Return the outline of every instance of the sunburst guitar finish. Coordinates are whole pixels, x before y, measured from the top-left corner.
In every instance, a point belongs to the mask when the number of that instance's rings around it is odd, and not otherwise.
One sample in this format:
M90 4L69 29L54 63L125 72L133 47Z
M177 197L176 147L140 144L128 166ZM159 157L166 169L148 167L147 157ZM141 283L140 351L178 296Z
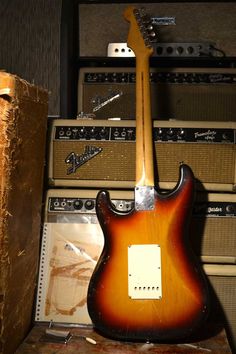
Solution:
M180 169L180 179L176 189L166 196L155 192L155 203L154 210L148 211L139 211L133 210L125 215L115 211L111 203L108 192L102 190L97 196L97 213L99 221L104 233L105 243L103 251L91 280L88 293L88 309L96 328L107 336L120 339L143 340L171 340L190 336L195 329L201 324L207 314L207 299L206 284L189 246L187 235L188 226L186 222L191 212L193 200L193 190L194 179L190 168L183 164ZM134 299L129 296L128 248L134 245L156 245L160 246L161 262L161 297L156 299L149 298L145 299ZM145 283L145 289L147 293L152 291L152 283L149 288ZM143 291L143 286L141 290L137 287L136 291ZM143 268L145 272L145 264L141 264ZM147 278L151 275L146 273Z
M146 37L146 33L143 29L147 23L147 17L143 12L129 6L125 13L125 17L131 24L128 40L129 46L135 51L136 59L136 171L135 204L134 209L124 215L113 208L108 192L104 191L99 192L96 205L98 219L104 234L104 248L90 281L88 292L88 310L95 328L105 335L116 339L133 340L166 340L170 341L190 336L201 324L207 315L208 303L207 287L202 273L196 261L189 245L188 236L188 225L194 199L194 177L191 169L187 165L181 164L179 181L175 189L167 194L158 193L155 189L153 162L153 152L152 129L150 105L149 68L149 58L153 51Z

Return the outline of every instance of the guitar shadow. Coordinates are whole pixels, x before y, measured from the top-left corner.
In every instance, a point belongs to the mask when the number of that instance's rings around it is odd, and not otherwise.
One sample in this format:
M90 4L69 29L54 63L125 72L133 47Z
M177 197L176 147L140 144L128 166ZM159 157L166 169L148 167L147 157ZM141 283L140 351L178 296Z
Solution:
M193 209L192 217L190 223L190 242L193 250L198 259L203 271L206 275L206 277L209 293L210 304L209 315L206 323L204 327L196 334L195 338L198 337L203 339L207 339L220 333L224 329L226 332L228 341L229 341L231 348L235 350L232 338L232 332L222 303L222 299L220 295L221 291L219 292L214 282L214 278L218 275L212 275L205 272L203 267L205 263L207 266L207 260L201 259L201 255L204 254L204 238L206 234L206 229L207 215L206 211L209 204L209 196L208 198L209 191L206 190L200 180L195 179L198 186L196 194L196 198ZM213 233L210 237L216 237ZM216 263L214 264L219 266L221 265ZM198 199L198 195L202 196Z
M209 201L208 193L204 188L200 180L195 180L198 187L196 193L196 197L201 193L201 199L196 198L194 203L192 215L189 226L189 234L190 246L198 261L200 267L205 274L209 293L209 298L210 302L208 318L201 328L191 337L186 338L185 343L192 343L213 338L221 333L225 329L229 343L234 354L236 351L232 338L232 332L222 304L222 300L219 295L219 290L218 292L214 285L214 279L215 275L206 274L204 267L203 269L204 264L201 258L203 250L203 245L206 228L207 217L205 212ZM157 167L154 170L155 181L159 181ZM156 183L158 191L158 193L164 194L170 191L158 189L158 183ZM154 153L155 155L155 148Z
M151 71L150 82L151 103L152 109L153 114L152 115L152 120L163 120L176 119L175 114L175 103L173 98L173 94L171 91L171 79L174 74L171 72L175 70L174 69L162 67L160 70L159 68L155 70L154 65L155 62L151 58L150 62L152 67Z

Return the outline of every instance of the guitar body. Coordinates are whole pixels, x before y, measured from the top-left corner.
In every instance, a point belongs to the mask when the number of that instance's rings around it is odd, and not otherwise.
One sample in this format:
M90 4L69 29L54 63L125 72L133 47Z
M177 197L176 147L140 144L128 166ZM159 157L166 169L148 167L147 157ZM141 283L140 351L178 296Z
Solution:
M167 194L159 194L155 192L153 210L138 211L134 209L124 214L115 210L110 201L108 192L104 191L99 192L97 199L97 215L104 234L104 248L91 279L88 291L88 311L96 329L106 336L116 339L153 341L166 340L174 340L190 336L201 324L207 314L207 302L208 296L205 280L191 250L188 240L188 222L192 209L194 194L194 179L191 169L186 165L181 165L179 182L174 190ZM160 247L161 279L161 298L133 298L129 294L129 273L128 248L135 245L148 245ZM145 270L147 258L141 266ZM145 274L148 276L152 277L152 274ZM139 262L137 258L137 266Z

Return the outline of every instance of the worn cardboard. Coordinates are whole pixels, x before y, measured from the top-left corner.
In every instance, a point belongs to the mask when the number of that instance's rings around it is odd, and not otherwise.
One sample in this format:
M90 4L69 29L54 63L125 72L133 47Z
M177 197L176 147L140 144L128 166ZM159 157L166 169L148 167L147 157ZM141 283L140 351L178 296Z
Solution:
M14 352L30 329L32 318L32 312L35 292L38 263L41 215L41 206L43 182L47 118L48 96L47 91L32 85L16 76L0 71L0 353L7 354Z

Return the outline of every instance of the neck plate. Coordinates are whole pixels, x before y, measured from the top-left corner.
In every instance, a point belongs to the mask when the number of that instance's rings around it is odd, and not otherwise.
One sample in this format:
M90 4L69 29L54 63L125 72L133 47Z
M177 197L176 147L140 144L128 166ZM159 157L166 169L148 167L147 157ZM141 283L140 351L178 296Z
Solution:
M138 210L153 210L154 208L154 187L152 186L139 186L135 187L135 209Z

